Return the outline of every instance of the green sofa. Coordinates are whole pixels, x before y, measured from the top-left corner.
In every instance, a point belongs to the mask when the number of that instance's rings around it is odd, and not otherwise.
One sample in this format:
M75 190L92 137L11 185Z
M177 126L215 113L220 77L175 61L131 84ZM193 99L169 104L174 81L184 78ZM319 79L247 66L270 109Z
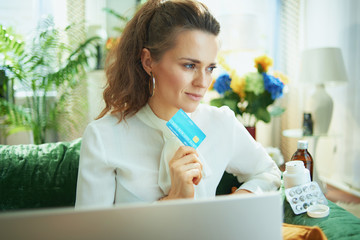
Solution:
M78 165L81 142L81 138L70 142L49 143L40 145L0 145L0 211L16 210L21 209L44 208L74 206L75 202Z
M79 155L81 143L81 138L70 142L49 143L41 145L0 145L0 212L29 209L64 207L74 206L75 202ZM328 217L319 219L309 218L306 214L298 215L294 215L288 203L284 200L284 223L312 226L319 226L324 232L329 239L360 239L360 219L329 201L330 213ZM230 175L225 173L223 178L219 185L217 194L223 194L230 192L231 186L238 184L234 178Z

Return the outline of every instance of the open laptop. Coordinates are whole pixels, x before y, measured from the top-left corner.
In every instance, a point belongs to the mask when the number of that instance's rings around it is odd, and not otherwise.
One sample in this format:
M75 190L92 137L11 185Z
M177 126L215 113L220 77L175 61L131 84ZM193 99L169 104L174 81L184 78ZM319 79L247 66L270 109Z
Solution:
M189 240L193 239L200 240L239 239L282 239L282 233L281 229L283 212L280 194L276 193L268 193L261 195L254 195L250 194L240 195L222 196L201 200L174 200L151 204L128 204L105 209L88 209L76 210L71 208L0 213L0 239L4 240L17 239L51 240L64 239L94 240L107 239L162 239Z

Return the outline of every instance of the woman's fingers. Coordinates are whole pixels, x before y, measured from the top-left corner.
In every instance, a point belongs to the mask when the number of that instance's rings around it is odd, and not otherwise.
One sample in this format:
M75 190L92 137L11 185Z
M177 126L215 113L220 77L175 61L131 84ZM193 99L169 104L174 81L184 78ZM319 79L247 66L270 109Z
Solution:
M179 159L173 158L173 159L169 164L169 165L171 169L175 174L179 176L183 175L184 181L190 182L191 181L195 184L197 185L200 181L202 177L201 170L202 172L202 164L199 159L197 155L191 153L187 155L185 155ZM193 171L191 175L192 177L185 175L186 172L191 170L196 170L198 171Z
M200 182L202 178L202 174L201 170L198 170L198 176L194 176L192 180L193 182L193 184L198 185Z
M196 163L196 164L200 165L201 170L202 168L202 164L199 159L197 155L193 154L189 154L187 155L186 155L181 158L177 159L173 158L170 162L169 164L176 168L185 165L192 164Z
M202 177L202 172L201 174L202 169L202 165L199 163L192 163L184 165L183 165L180 170L181 171L188 175L185 177L187 181L192 181L192 183L196 185L199 184L200 181Z
M201 169L202 169L202 165L198 157L198 154L194 148L187 146L181 146L176 152L174 156L170 161L169 163L170 167L172 165L175 167L191 163L198 163L201 165Z
M191 163L184 165L184 170L187 170L198 169L201 173L202 167L201 163L197 162L193 163Z
M192 147L186 146L182 146L180 147L179 147L177 151L175 153L173 159L179 159L185 156L185 155L194 154L197 156L198 156L198 154L194 148Z
M193 184L198 185L200 183L201 177L201 171L198 169L191 169L187 171L188 177L188 178L191 182Z

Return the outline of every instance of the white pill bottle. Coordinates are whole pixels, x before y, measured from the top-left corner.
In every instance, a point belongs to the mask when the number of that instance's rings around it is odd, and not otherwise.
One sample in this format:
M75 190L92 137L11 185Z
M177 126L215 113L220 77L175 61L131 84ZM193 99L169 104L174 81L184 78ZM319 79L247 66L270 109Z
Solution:
M283 181L285 189L304 184L308 183L311 181L310 174L309 170L305 168L304 163L301 161L290 161L285 164L286 168L283 174Z

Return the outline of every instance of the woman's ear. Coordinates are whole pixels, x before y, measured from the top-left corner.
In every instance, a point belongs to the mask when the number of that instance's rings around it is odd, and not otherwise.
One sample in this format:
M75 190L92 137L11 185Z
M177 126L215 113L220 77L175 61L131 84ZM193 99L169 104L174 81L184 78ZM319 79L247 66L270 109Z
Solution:
M149 50L150 49L144 48L142 49L141 58L141 62L144 69L150 76L152 71L152 61L151 54Z

